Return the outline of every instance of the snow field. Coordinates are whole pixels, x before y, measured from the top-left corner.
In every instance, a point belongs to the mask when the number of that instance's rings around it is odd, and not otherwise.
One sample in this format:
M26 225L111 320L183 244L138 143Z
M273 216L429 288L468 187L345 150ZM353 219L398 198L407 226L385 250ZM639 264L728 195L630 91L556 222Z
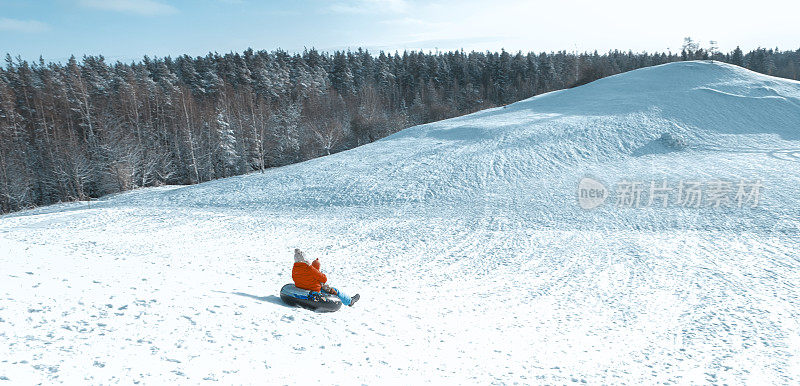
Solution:
M717 63L686 62L639 70L499 108L409 129L373 144L308 162L193 186L143 189L86 203L62 204L0 217L0 379L15 383L301 383L521 383L795 383L799 376L800 209L796 188L800 185L800 84ZM591 212L577 206L577 182L590 175L612 188L619 180L760 179L765 187L757 208L617 208L612 199ZM284 306L277 295L280 287L289 281L294 247L320 258L331 283L349 294L361 293L359 304L329 315ZM665 148L658 139L666 132L686 140L686 149Z

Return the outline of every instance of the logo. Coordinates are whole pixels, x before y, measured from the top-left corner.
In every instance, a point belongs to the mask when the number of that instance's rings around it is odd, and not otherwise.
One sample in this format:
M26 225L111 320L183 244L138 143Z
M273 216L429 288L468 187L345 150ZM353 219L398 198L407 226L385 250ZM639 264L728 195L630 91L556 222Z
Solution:
M614 185L615 191L611 192L600 182L591 178L585 177L578 183L578 202L581 208L588 210L596 208L604 204L610 195L615 195L615 208L639 208L676 206L686 208L757 208L762 200L761 194L764 187L762 180L758 179L751 180L741 179L737 182L721 179L714 179L706 181L694 180L680 180L676 185L668 183L665 179L660 181L648 181L623 179Z
M578 185L578 202L581 208L589 210L589 209L593 209L603 204L608 197L609 193L605 186L600 182L591 178L586 177L581 179Z

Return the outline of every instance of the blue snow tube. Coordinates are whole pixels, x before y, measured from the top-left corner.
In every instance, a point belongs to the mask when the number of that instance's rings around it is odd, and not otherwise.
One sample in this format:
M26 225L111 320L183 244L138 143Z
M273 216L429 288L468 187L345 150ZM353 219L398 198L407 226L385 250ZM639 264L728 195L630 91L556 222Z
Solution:
M342 307L342 302L336 295L319 292L314 292L298 288L292 284L286 284L281 288L280 297L285 304L292 306L297 306L318 312L333 312L338 310Z

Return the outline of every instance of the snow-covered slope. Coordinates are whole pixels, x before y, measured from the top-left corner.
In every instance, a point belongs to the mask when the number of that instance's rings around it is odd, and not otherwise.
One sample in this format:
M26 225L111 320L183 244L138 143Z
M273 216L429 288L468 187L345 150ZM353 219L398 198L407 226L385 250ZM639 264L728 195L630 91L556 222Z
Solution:
M119 380L244 383L323 381L334 383L401 381L595 383L797 381L800 377L799 269L800 231L800 84L715 62L681 62L638 70L466 116L415 127L357 149L287 167L192 186L143 189L94 202L58 205L0 217L0 348L0 379L19 381L112 382ZM586 176L602 182L611 191L622 181L667 182L672 189L682 181L731 181L734 185L742 179L763 184L758 207L699 207L644 205L640 208L617 207L614 195L594 211L581 209L577 200L578 182ZM332 314L315 314L281 305L276 291L289 280L294 246L320 258L331 282L348 292L363 294L358 306ZM665 133L681 141L680 147L658 138Z

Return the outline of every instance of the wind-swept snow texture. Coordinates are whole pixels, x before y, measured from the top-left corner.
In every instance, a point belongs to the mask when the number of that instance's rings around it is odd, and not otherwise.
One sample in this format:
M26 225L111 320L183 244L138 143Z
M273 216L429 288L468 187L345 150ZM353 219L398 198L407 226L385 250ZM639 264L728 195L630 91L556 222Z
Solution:
M408 129L380 141L353 150L273 170L191 186L143 189L92 202L57 205L0 217L0 378L11 383L196 383L201 382L278 384L317 381L335 384L430 381L436 383L800 383L800 199L800 83L761 75L730 65L713 62L681 62L627 72L572 89L548 93L504 107ZM579 208L576 187L583 177L597 179L612 191L619 180L662 181L760 180L763 186L758 207L685 208L677 205L618 208L612 197L594 211ZM283 306L277 292L290 278L295 246L318 258L333 285L363 300L332 315ZM683 141L680 147L664 145L663 134Z

